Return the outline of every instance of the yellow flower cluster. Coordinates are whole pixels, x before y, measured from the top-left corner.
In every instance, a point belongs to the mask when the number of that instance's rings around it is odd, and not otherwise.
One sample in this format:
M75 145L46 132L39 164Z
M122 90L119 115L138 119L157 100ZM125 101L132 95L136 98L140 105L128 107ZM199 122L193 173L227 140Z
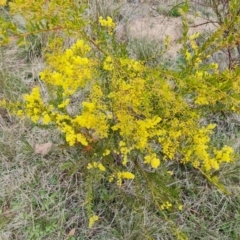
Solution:
M221 150L214 150L214 154L216 155L215 157L218 162L224 162L228 163L232 161L232 159L233 149L230 147L225 145Z
M87 169L90 169L88 170L95 168L95 169L99 169L101 171L106 171L105 167L101 164L103 163L92 162L94 163L88 163Z
M92 228L95 222L99 220L99 217L96 215L94 215L90 217L89 220L89 228Z
M210 138L208 135L212 132L212 129L216 126L212 124L211 124L207 126L207 127L196 130L192 137L192 143L191 147L186 150L185 148L185 152L183 162L191 162L194 167L198 168L202 167L204 171L208 172L212 170L218 170L220 166L220 164L224 162L228 162L232 161L233 157L233 150L232 148L228 146L224 146L223 148L219 150L213 149L212 153L209 148Z
M201 55L199 52L199 48L195 39L199 37L200 34L198 32L194 34L189 36L189 43L191 47L191 50L185 49L184 48L184 53L185 59L189 62L195 66L193 67L198 67L201 62L202 64L202 60Z
M87 58L87 54L91 49L83 40L79 40L63 53L47 54L47 61L50 66L40 73L41 80L42 80L48 84L58 87L63 91L62 96L65 97L72 95L81 88L84 88L91 78L92 74L92 68L93 62ZM64 106L67 104L66 102Z
M131 77L136 77L137 75L142 73L145 69L144 65L140 62L133 59L125 58L120 58L118 64L117 62L115 63L116 67L118 67L122 68L122 70L127 72ZM107 56L105 59L105 61L103 63L103 69L107 71L113 71L114 69L114 64L113 60L111 56Z
M113 22L112 18L108 16L107 19L103 19L103 18L101 15L99 18L99 22L101 26L110 28L114 28L115 27L115 23Z
M85 9L86 4L84 2L86 1L76 2L70 5L68 1L62 1L54 0L50 1L42 0L34 1L36 0L15 0L13 1L9 1L10 9L12 16L17 15L21 15L26 19L26 23L30 22L34 26L38 26L38 28L49 29L61 29L69 35L70 29L78 29L78 31L82 31L82 28L86 25L86 21L83 21L83 17L82 15ZM6 0L1 0L3 4Z
M103 156L107 156L112 152L108 149L106 149L103 154Z
M71 118L66 116L66 119L65 117L58 114L56 116L57 121L55 122L58 124L58 128L64 133L65 133L65 136L66 140L71 147L77 143L81 143L83 146L87 146L88 144L88 142L85 136L80 132L76 131L72 122L68 122L67 119L71 120ZM65 119L63 121L59 120L61 119Z
M43 101L41 97L40 91L39 87L34 87L31 94L28 94L24 95L25 105L25 112L28 117L30 117L31 120L36 123L37 121L41 119L42 116L44 116L44 121L46 122L50 122L51 120L49 115L44 111L45 109ZM18 112L19 115L22 115L22 113Z
M146 163L151 164L152 168L156 168L160 165L160 161L159 158L157 158L156 154L150 154L152 155L148 155L144 157L144 161L145 159L144 163Z
M91 94L94 94L94 102L82 101L82 112L76 116L72 116L67 113L67 108L70 102L70 97L80 89L85 87L89 82L94 71L93 65L93 61L89 60L86 56L90 52L90 48L83 40L79 40L63 53L58 53L47 56L47 61L49 65L44 71L40 73L41 78L49 87L51 93L53 86L58 91L58 95L53 95L53 99L51 99L55 105L48 104L44 104L40 94L40 90L38 87L33 89L31 94L24 95L25 103L25 108L23 113L22 109L18 111L18 116L26 114L33 122L37 122L41 120L45 124L56 124L59 130L65 134L66 140L70 146L80 143L84 146L87 146L92 137L85 136L80 129L85 129L95 131L95 135L99 138L104 138L108 136L108 126L106 122L108 118L105 113L102 112L103 106L99 107L100 103L99 99L103 96L100 88L96 86L92 88Z
M112 59L110 56L107 56L104 62L103 63L103 69L107 71L109 71L113 70L114 67Z
M179 204L178 207L178 208L181 212L183 209L183 205Z
M110 177L110 181L115 180L120 187L123 179L134 179L135 175L127 170L133 163L132 155L137 153L141 155L144 163L154 169L158 168L163 160L173 160L180 155L183 163L191 163L195 168L200 168L206 172L218 169L221 163L232 161L232 149L226 146L221 149L216 149L210 146L210 135L215 127L211 124L205 127L199 127L200 114L192 108L185 98L175 93L171 84L157 71L150 71L142 62L127 58L114 58L106 55L104 62L97 61L88 45L83 40L79 40L64 52L59 51L54 54L47 56L48 67L40 74L50 93L50 102L42 100L39 88L34 88L31 94L24 96L25 104L23 108L19 110L19 115L26 115L34 122L55 125L65 136L66 142L71 146L78 145L96 147L98 152L93 153L98 157L109 162L112 157L110 153L117 154L121 164L127 171L112 169L114 173ZM84 95L78 107L79 111L74 114L67 112L71 107L71 97L81 91ZM106 170L103 164L96 161L88 164L87 169ZM198 95L199 99L194 102L202 105L205 97L204 88ZM196 73L198 78L204 79L207 75L200 70ZM105 78L98 74L99 69L104 69ZM181 87L187 87L187 81L182 83ZM103 147L100 151L99 146Z
M189 51L187 49L185 52L185 56L186 60L190 61L192 56L191 55Z
M102 113L101 112L101 111L97 109L97 106L93 103L88 102L84 102L82 103L83 107L83 110L81 114L76 116L73 120L72 123L77 126L83 128L89 129L94 129L95 131L95 135L99 136L97 137L100 138L106 138L108 135L108 129L109 127L107 123L107 119L106 114Z
M167 210L171 208L172 206L172 204L167 201L160 206L161 210Z
M191 46L194 51L197 51L198 47L196 41L194 40L198 37L199 37L200 34L198 32L194 34L190 36L189 35L190 44Z
M5 6L7 2L6 0L0 0L0 6Z
M195 100L195 104L202 105L208 105L209 103L209 102L206 96L204 95L202 95L198 94L197 98Z
M134 179L135 177L135 175L130 172L117 172L116 174L112 174L109 179L109 182L112 182L114 179L115 177L117 180L117 185L120 186L122 185L122 180L125 179Z
M82 101L82 105L81 112L75 116L71 116L65 112L70 100L69 96L78 90L78 87L85 87L87 82L83 83L83 78L75 85L72 84L75 78L74 71L68 71L62 66L70 65L69 70L76 67L74 61L69 61L75 58L80 54L82 59L86 58L81 54L86 54L90 51L89 47L82 41L80 40L69 49L65 51L60 58L52 58L51 67L44 71L41 75L45 82L57 87L61 86L63 99L55 108L51 105L45 106L41 98L39 88L34 88L31 94L25 96L25 110L26 114L32 121L36 122L42 119L44 124L56 124L59 129L65 134L67 141L71 147L77 143L87 146L92 141L108 138L110 129L120 137L118 150L123 159L122 164L125 166L131 158L131 153L136 150L144 153L144 163L148 164L154 169L159 167L160 163L160 159L152 150L152 142L157 141L160 145L163 158L173 160L178 153L183 154L183 162L190 162L196 167L202 167L207 171L214 169L218 169L221 162L226 162L231 158L232 150L225 147L221 150L217 150L213 153L209 146L210 139L208 135L212 133L213 125L199 129L196 119L198 119L197 115L189 111L188 105L176 99L171 91L171 87L165 80L155 81L151 78L146 78L146 69L143 64L134 60L122 59L118 63L123 71L122 76L115 77L116 68L112 68L110 72L112 76L111 89L106 100L105 89L101 82L97 81L93 84L87 101ZM89 75L82 74L87 80L94 70L92 63L87 67ZM183 113L187 116L188 120L169 117ZM121 180L126 175L119 173L117 177L119 186L121 184ZM55 78L50 80L50 76L56 76L61 74L61 81ZM156 110L156 105L161 116L155 114ZM102 154L106 157L110 152L109 150ZM80 69L86 65L79 62ZM187 145L185 139L191 139L191 141ZM126 81L125 75L131 77ZM150 92L149 85L153 85ZM63 75L69 77L63 78ZM180 144L184 141L184 145Z
M70 101L70 99L66 99L66 100L62 102L62 103L58 105L58 108L63 109L67 107Z

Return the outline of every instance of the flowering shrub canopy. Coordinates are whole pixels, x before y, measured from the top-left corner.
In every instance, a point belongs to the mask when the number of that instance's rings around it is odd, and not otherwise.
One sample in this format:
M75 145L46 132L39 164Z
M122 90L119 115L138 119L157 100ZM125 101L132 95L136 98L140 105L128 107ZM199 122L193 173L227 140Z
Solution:
M122 44L116 42L114 34L115 23L111 17L104 18L100 17L98 23L94 25L90 20L84 17L85 1L72 2L73 6L67 1L29 1L17 0L10 3L11 14L20 14L26 19L26 28L30 33L38 31L60 31L67 36L75 37L75 43L65 50L62 36L54 37L45 52L46 68L39 74L45 88L34 87L29 94L24 95L22 102L12 103L6 100L1 100L1 106L8 108L12 113L22 118L28 118L33 122L37 124L54 127L64 134L65 141L72 147L77 147L90 152L89 161L86 167L90 175L97 172L111 182L116 181L117 185L122 186L123 181L146 177L149 172L157 171L167 161L190 165L208 176L211 181L212 173L220 168L222 163L229 163L233 161L233 151L231 147L225 146L218 148L211 143L211 136L216 126L212 123L201 125L201 120L213 111L230 111L239 112L239 103L240 79L239 68L220 72L216 63L202 63L210 56L212 49L216 51L228 45L223 36L223 32L228 23L217 31L199 47L197 43L198 34L187 36L188 27L185 16L186 8L182 9L182 18L184 29L183 38L182 61L176 70L167 69L160 66L154 67L130 57ZM2 28L2 43L6 43L11 40L12 35ZM172 208L172 204L170 199L159 204L161 210ZM11 25L12 31L18 38L25 37L18 32L17 28ZM90 213L90 219L89 226L91 227L98 217ZM81 94L80 101L74 103L74 96ZM92 36L88 34L87 25L92 31ZM239 16L235 22L239 23ZM177 208L183 208L180 204ZM6 3L2 1L1 5Z

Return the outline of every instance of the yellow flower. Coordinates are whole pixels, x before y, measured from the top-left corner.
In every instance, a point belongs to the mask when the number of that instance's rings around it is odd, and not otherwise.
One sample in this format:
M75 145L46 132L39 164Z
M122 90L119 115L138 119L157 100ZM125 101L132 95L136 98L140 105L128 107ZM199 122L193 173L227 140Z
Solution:
M44 114L43 119L43 123L45 124L49 124L47 123L51 122L51 118L48 114Z
M157 168L160 164L160 160L158 158L154 158L151 160L151 164L152 168Z
M18 110L17 113L18 118L19 117L23 116L23 111L22 110Z
M0 6L5 6L7 2L6 0L0 0Z
M109 178L109 182L113 182L115 176L113 175L115 174L111 174Z
M185 53L186 60L190 61L189 60L191 59L191 55L187 49Z
M116 177L117 175L117 185L120 186L122 185L122 181L123 177L125 179L134 179L135 177L135 175L129 172L117 172ZM114 177L114 176L113 174L109 180L110 182L110 180L112 181Z
M156 168L160 165L160 161L156 156L156 154L150 154L152 155L145 156L144 159L145 160L144 163L146 163L151 164L152 168Z
M89 170L93 168L93 165L90 163L88 163L87 169Z
M89 169L89 170L93 168L97 169L95 168L97 168L102 171L106 171L106 170L102 163L92 162L94 163L88 163L87 169Z
M122 178L129 179L134 179L135 178L134 174L133 174L129 172L122 172Z
M101 15L99 18L99 22L101 26L105 27L114 28L115 27L115 23L113 22L112 18L108 16L107 19L103 19L103 18Z
M206 96L202 96L201 95L197 96L197 97L195 101L195 104L202 105L208 105L209 103L208 98L207 100Z
M122 147L126 145L126 143L122 141L120 141L119 144L120 147Z
M104 171L106 171L105 167L100 163L98 165L99 170Z
M183 208L183 207L180 203L178 206L178 208L181 212Z
M107 71L112 71L114 68L112 60L110 56L107 56L104 62L103 63L103 69Z
M198 32L194 34L188 37L190 38L188 39L192 40L197 39L195 38L199 37L200 33Z
M59 109L64 108L69 104L70 100L71 99L66 99L65 101L58 105L58 108L61 108Z
M106 149L103 154L103 156L108 156L109 155L111 151L108 149Z
M171 208L172 206L172 204L167 201L160 206L160 207L162 210L166 209L167 210Z
M90 102L82 102L82 107L83 105L84 109L90 111L90 112L95 110L95 104Z
M94 216L90 217L89 222L89 228L93 228L92 227L97 220L99 220L99 217L96 215L92 215Z
M79 134L76 135L76 138L78 142L79 142L84 146L88 146L88 143L84 135L83 135L79 133Z

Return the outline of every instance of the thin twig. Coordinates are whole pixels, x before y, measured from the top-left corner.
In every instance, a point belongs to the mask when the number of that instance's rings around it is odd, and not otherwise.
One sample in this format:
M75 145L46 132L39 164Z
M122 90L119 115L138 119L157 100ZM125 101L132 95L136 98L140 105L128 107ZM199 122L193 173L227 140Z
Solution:
M216 23L221 24L217 21L209 21L199 24L195 25L191 25L188 27L193 27L193 28L207 24L214 23L212 24Z

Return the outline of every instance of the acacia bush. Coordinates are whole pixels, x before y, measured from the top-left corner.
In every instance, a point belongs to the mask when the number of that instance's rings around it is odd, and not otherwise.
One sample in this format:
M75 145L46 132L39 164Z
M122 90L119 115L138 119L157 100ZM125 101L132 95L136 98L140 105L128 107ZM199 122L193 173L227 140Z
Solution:
M239 112L240 70L239 66L221 71L216 63L204 63L213 53L221 49L237 46L240 36L230 25L240 26L240 17L234 6L240 4L239 0L231 1L229 7L231 19L225 22L207 39L199 47L196 40L200 34L188 35L188 26L187 22L188 2L182 5L180 11L183 24L181 59L176 69L169 69L164 66L149 66L144 62L130 58L126 46L115 39L115 30L116 24L111 17L104 18L100 16L97 23L88 18L88 1L48 1L16 0L8 3L4 8L10 15L1 17L0 39L2 46L15 42L19 44L27 44L27 36L49 33L49 43L42 49L47 66L39 73L41 85L33 87L30 93L23 96L22 101L12 102L7 99L1 99L1 106L8 109L12 114L23 119L27 118L40 127L59 129L69 147L81 149L86 161L84 169L88 190L86 194L87 210L90 228L99 217L93 210L93 185L100 180L102 184L115 184L121 189L124 183L131 181L132 194L136 195L141 187L149 192L153 205L166 220L168 211L175 211L183 209L179 190L167 186L173 173L168 168L168 163L186 165L201 172L211 182L227 194L227 189L218 182L217 173L223 163L234 164L234 153L231 147L225 145L219 148L212 143L211 138L215 127L214 123L203 121L213 112ZM14 17L19 14L24 21L24 29L19 29ZM178 231L176 225L172 225L178 238L185 236ZM66 39L71 39L74 43L67 48ZM223 34L228 28L228 36ZM164 47L169 48L167 42ZM79 100L74 100L77 95ZM2 1L2 5L7 3Z

